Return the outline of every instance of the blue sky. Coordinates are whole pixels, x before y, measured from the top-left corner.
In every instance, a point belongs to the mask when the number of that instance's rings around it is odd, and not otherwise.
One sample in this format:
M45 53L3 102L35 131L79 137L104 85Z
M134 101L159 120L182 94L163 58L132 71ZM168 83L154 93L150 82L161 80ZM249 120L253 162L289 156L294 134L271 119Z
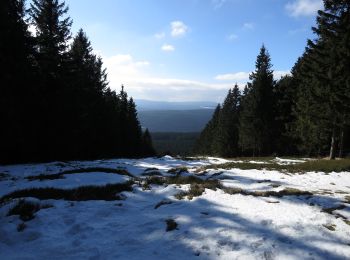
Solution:
M107 69L110 86L114 89L119 89L121 84L124 84L129 94L135 98L142 99L174 101L222 101L228 90L236 81L241 87L247 82L249 73L254 69L255 59L263 42L269 51L277 78L289 71L305 48L307 38L314 38L311 28L315 23L316 11L322 7L322 0L97 0L65 0L70 9L69 13L73 20L73 33L83 27L91 41L94 49L101 56Z

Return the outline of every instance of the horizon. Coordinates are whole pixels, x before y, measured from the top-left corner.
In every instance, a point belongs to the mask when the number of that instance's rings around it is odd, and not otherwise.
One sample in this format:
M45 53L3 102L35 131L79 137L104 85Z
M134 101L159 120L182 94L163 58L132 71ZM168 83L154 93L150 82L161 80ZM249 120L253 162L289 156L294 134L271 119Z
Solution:
M263 1L213 0L201 1L195 0L185 1L160 1L156 0L137 2L121 0L117 1L67 0L66 4L69 8L69 16L73 19L72 36L81 28L86 32L96 53L101 56L106 69L111 88L118 91L123 83L129 95L136 99L176 102L208 101L221 103L231 87L237 83L242 89L249 79L249 74L254 70L255 60L263 43L270 53L276 80L289 73L296 60L303 54L307 39L314 37L311 28L315 23L317 10L322 8L322 0L286 0L282 1L270 0Z

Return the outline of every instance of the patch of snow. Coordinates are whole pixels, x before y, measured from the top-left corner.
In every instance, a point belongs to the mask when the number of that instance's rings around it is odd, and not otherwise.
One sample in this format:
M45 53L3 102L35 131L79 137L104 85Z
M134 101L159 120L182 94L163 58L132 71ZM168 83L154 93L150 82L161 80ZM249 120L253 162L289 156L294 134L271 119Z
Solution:
M190 185L151 185L151 190L143 190L135 184L133 192L123 192L127 199L120 201L75 201L51 200L41 201L31 198L27 198L42 204L50 204L55 207L39 210L33 220L25 222L26 228L21 232L17 232L17 226L22 222L18 216L7 216L7 212L16 202L11 202L0 206L0 259L149 259L251 259L348 259L350 252L350 226L344 222L343 218L350 220L349 204L344 203L344 198L350 194L350 185L349 172L330 173L314 172L303 174L287 174L276 171L258 170L223 169L209 170L201 178L218 179L224 186L235 187L250 191L279 191L289 187L312 192L314 196L256 197L238 194L230 195L219 189L215 191L207 189L201 196L191 199L178 200L174 197L178 192L190 190ZM0 180L0 196L15 190L30 187L52 187L69 188L90 185L102 185L127 181L130 177L108 173L85 173L67 174L64 179L40 181L28 181L25 177L43 174L54 174L67 170L91 167L121 168L140 178L147 168L156 168L164 174L169 169L182 166L190 168L190 176L196 168L204 165L225 163L232 161L213 157L187 161L168 156L159 158L98 160L96 161L0 166L0 172L7 175ZM178 225L177 229L166 233L166 223L167 219L173 219ZM333 208L340 205L346 206L330 214L322 210L326 208ZM289 159L278 159L282 163L300 163ZM162 200L168 203L155 208ZM330 225L335 231L327 229Z
M302 163L306 161L306 159L301 160L295 159L284 159L277 157L272 161L274 161L281 165L286 165L293 164Z

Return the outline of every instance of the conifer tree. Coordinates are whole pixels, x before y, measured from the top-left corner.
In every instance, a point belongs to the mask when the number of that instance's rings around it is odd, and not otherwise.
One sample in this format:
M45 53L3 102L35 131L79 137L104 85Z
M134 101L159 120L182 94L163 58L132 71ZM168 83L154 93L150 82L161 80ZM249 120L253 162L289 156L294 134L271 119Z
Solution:
M35 123L33 119L35 112L33 108L33 92L36 92L33 61L34 50L33 47L33 39L28 31L28 27L25 21L26 12L24 0L4 0L0 2L0 33L1 37L0 44L0 63L2 64L0 72L0 119L1 123L0 132L0 157L5 161L11 162L17 160L22 160L33 155L35 128Z
M67 75L69 71L67 65L67 45L70 38L70 29L72 22L69 17L63 17L67 14L68 10L64 2L57 0L33 0L30 10L31 22L36 31L35 38L35 45L37 53L36 58L36 62L38 65L38 76L40 79L40 96L37 97L38 105L41 109L40 116L40 124L41 124L38 143L37 145L42 153L40 157L47 157L48 160L59 157L64 154L64 152L70 144L69 141L70 130L64 123L70 110L69 103L64 101L69 97L69 87Z
M203 155L209 155L213 154L213 140L216 133L217 127L219 122L219 118L221 110L221 106L222 105L218 104L215 110L211 119L206 125L196 142L194 150L197 153Z
M239 120L240 93L237 83L232 90L230 89L226 97L224 102L219 116L218 125L215 130L215 134L213 137L212 152L220 156L226 157L230 157L237 156L239 152L238 142Z
M31 22L36 31L32 36L28 31L28 26L25 20L24 0L5 0L0 2L0 33L2 37L0 43L0 62L7 65L0 71L1 80L0 89L0 119L2 123L0 130L0 161L5 163L73 159L87 159L126 156L134 157L154 154L151 137L148 131L143 134L137 116L136 106L132 98L129 99L123 87L118 95L108 87L106 71L103 67L102 59L93 54L91 44L83 30L79 31L68 51L68 42L70 35L71 20L67 15L68 10L63 0L33 0L30 8Z
M139 155L142 153L142 131L141 126L138 119L136 107L132 97L128 100L127 107L127 120L126 129L127 133L128 133L126 137L127 143L126 142L127 147L126 148L129 152L128 156Z
M104 117L106 107L103 104L104 100L103 96L108 84L105 71L102 67L102 62L100 58L93 54L91 44L83 30L80 29L73 42L68 54L69 60L69 87L67 93L66 101L69 106L67 109L66 121L70 126L69 143L74 144L75 150L75 157L83 151L86 155L93 156L95 150L99 150L97 147L103 143L102 137L103 131L107 126L102 125L110 119L100 120Z
M328 139L328 147L330 147L329 158L334 160L338 138L342 139L344 130L349 124L348 119L350 108L350 83L349 61L350 55L349 33L350 25L349 2L340 0L333 1L325 0L324 3L325 7L325 11L319 11L317 19L317 27L313 28L318 37L315 41L308 41L308 47L304 56L303 65L299 78L301 78L300 83L307 92L301 93L297 105L297 126L300 130L305 126L309 126L308 132L314 133L314 136L318 137L319 150L322 150L327 143L323 140ZM303 134L307 131L300 131L299 137L303 138ZM315 141L318 138L308 138Z
M297 86L294 77L289 75L286 75L279 80L276 84L274 91L275 98L276 102L275 111L275 137L276 152L279 154L289 155L297 153L296 141L293 135L292 130L293 124L295 121L295 116L293 113L293 108L295 105L297 98Z
M242 109L240 117L240 129L239 133L240 139L240 145L246 149L250 150L254 156L257 155L268 154L273 151L274 108L274 99L273 92L274 84L272 67L269 54L264 45L263 45L257 58L256 63L256 69L250 76L251 83L248 84L244 101L242 104Z
M154 147L153 148L152 138L150 134L148 129L147 129L143 132L142 139L142 156L154 156L156 153Z

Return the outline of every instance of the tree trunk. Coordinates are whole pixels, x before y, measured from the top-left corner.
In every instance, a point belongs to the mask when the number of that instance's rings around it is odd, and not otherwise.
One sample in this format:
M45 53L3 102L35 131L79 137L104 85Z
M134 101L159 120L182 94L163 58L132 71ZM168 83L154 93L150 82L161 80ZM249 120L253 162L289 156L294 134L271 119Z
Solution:
M331 140L331 144L329 158L330 160L334 160L335 158L335 127L333 127Z
M343 157L343 153L344 139L344 128L342 128L340 136L339 151L339 158L342 158Z

